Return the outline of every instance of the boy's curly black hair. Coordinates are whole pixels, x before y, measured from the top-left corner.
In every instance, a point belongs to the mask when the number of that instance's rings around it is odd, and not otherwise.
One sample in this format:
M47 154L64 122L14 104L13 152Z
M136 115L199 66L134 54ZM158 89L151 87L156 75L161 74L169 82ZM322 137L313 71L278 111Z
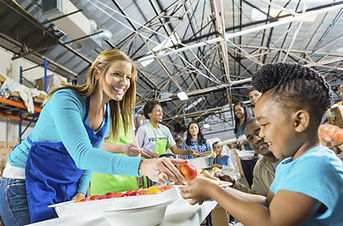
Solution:
M252 78L252 85L260 92L264 93L273 88L273 94L277 102L287 107L300 109L301 108L306 108L315 119L320 121L326 110L330 107L332 95L330 86L320 74L316 71L307 66L293 63L273 63L264 65Z

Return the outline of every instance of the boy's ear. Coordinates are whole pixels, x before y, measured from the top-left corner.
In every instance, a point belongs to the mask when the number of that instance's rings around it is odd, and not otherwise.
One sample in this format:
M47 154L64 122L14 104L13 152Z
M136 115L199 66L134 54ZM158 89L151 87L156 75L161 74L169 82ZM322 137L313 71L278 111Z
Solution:
M304 131L308 128L310 121L310 117L309 112L308 112L304 110L299 110L294 113L293 114L292 118L293 118L294 127L295 131L299 133Z

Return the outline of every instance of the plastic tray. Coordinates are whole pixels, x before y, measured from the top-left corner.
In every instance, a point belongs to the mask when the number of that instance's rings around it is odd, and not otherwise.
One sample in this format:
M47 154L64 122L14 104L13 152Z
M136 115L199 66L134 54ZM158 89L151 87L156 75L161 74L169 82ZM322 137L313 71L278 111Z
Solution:
M188 159L188 163L191 165L192 165L197 169L202 169L211 168L213 165L214 159L216 158L212 157L198 157L200 158Z

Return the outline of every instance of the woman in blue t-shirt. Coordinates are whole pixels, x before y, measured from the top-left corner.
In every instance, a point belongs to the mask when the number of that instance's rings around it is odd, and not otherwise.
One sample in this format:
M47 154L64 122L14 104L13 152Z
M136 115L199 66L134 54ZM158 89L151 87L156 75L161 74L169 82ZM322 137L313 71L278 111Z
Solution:
M121 115L125 134L132 121L131 117L135 104L136 89L135 84L137 72L134 62L126 55L118 50L111 49L101 52L89 68L87 84L76 86L69 85L61 87L49 94L46 102L35 126L27 138L14 148L8 157L8 163L4 171L0 186L0 212L5 225L24 225L57 217L54 209L47 206L75 199L84 198L93 171L104 173L136 176L145 175L156 182L166 182L171 178L177 181L185 179L173 165L181 161L165 159L143 159L139 157L128 157L110 153L118 151L113 144L103 145L103 140L109 128L115 137L119 137L119 120ZM121 148L128 148L124 144Z
M209 151L211 151L211 148L209 143L204 137L197 123L195 122L191 122L188 126L187 133L187 137L185 142L183 143L182 148L183 149L189 150L193 150L193 154L191 155L184 155L183 158L186 159L191 159L195 157L199 157L202 153Z

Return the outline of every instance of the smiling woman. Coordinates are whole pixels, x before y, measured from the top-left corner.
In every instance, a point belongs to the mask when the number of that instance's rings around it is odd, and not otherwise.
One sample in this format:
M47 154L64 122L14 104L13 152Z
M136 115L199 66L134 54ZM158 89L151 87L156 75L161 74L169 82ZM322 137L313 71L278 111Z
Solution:
M83 85L60 87L49 94L45 105L35 126L27 138L12 151L8 158L8 163L4 171L0 187L0 206L0 212L6 225L23 225L56 217L55 211L47 206L57 203L85 197L86 191L93 171L104 173L136 176L147 175L151 180L163 183L170 179L180 182L185 180L173 164L183 162L179 160L169 160L165 158L145 160L139 157L129 157L117 155L109 152L119 148L123 152L127 151L127 146L117 146L113 149L114 144L102 146L104 138L111 124L112 133L116 140L120 129L119 123L121 119L124 133L128 133L128 129L132 124L132 113L135 105L136 85L135 81L137 73L134 63L129 57L119 50L106 50L101 53L92 64L89 70L87 83ZM8 203L12 204L8 208ZM156 171L160 172L157 176Z

